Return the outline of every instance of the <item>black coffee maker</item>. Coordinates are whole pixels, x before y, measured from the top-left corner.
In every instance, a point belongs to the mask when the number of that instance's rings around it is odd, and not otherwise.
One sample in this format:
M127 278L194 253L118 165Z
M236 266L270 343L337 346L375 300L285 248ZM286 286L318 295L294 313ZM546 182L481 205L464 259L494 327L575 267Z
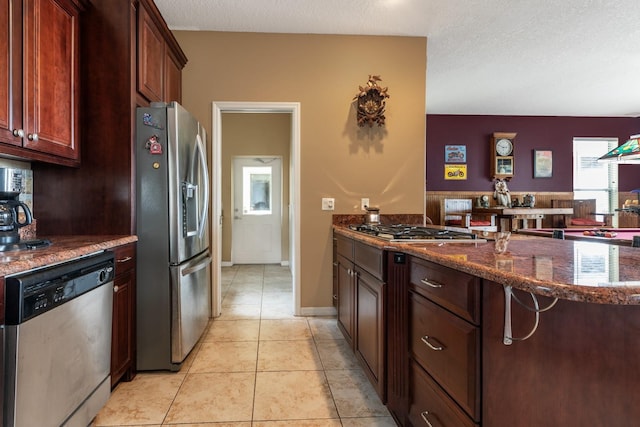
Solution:
M32 223L32 213L26 204L18 200L20 193L23 191L26 179L26 172L20 169L0 168L0 251L4 247L10 247L16 244L20 241L19 228L26 226Z
M30 210L24 203L17 200L0 200L0 245L4 245L16 243L20 241L19 228L23 227L32 223L32 216ZM20 217L20 211L23 211L23 218Z

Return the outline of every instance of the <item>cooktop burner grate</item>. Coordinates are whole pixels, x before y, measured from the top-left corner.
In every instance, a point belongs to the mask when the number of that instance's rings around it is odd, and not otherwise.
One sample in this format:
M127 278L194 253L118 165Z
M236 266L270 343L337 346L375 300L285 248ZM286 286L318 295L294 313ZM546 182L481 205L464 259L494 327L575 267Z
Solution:
M348 227L353 230L374 236L391 240L474 240L477 238L476 234L446 229L398 224L392 225L384 225L356 224Z

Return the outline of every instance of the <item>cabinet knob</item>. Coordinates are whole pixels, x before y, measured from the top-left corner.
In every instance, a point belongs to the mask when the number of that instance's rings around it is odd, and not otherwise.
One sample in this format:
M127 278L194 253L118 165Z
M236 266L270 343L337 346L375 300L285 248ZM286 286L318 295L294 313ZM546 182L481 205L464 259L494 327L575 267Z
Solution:
M13 132L12 132L15 137L20 137L20 138L24 137L24 130L22 129L14 129Z
M31 141L38 141L38 137L39 138L37 133L32 133L34 134L28 134L27 138Z
M333 297L333 299L337 301L338 299L338 298L337 294L334 294Z
M119 288L116 284L113 289L114 293L117 293L119 289Z

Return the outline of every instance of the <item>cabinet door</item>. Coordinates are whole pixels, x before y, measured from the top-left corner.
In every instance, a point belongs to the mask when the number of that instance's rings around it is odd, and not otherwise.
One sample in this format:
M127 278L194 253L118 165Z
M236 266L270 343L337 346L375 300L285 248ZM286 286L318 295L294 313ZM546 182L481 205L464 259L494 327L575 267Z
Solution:
M338 324L350 346L353 347L354 327L354 296L353 263L338 255L337 260L338 265L337 268L337 316Z
M132 374L133 355L134 311L133 305L135 288L135 271L128 271L124 273L117 275L114 281L113 315L112 326L111 374L112 387L122 378L130 381Z
M115 271L112 326L111 376L112 386L122 379L128 381L132 379L135 374L135 348L136 344L135 335L135 282L136 244L133 243L118 247L114 250L115 256Z
M385 323L384 312L384 283L356 266L356 301L355 308L356 328L355 349L356 355L363 364L365 372L374 386L377 392L384 401L385 382L384 367L385 362L384 351L384 327Z
M181 70L170 54L168 48L165 60L164 71L165 82L164 87L164 101L168 103L172 101L182 102L181 97Z
M138 75L137 79L138 85L138 90L148 101L162 101L163 99L165 42L161 33L157 26L141 2L138 17Z
M20 60L22 49L22 35L21 28L22 2L15 0L3 1L0 7L0 127L0 142L21 146L23 140L18 136L13 134L14 130L18 132L22 127L22 96L21 92L22 84L22 64Z
M24 132L23 147L37 151L71 159L79 159L78 145L79 79L79 10L72 0L24 0L24 61L23 72Z

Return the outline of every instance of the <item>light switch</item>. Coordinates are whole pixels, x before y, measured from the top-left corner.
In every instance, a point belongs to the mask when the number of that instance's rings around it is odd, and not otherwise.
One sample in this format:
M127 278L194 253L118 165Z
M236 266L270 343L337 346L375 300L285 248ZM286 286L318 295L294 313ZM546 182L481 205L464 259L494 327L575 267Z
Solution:
M322 198L322 210L334 210L335 199L333 198Z

